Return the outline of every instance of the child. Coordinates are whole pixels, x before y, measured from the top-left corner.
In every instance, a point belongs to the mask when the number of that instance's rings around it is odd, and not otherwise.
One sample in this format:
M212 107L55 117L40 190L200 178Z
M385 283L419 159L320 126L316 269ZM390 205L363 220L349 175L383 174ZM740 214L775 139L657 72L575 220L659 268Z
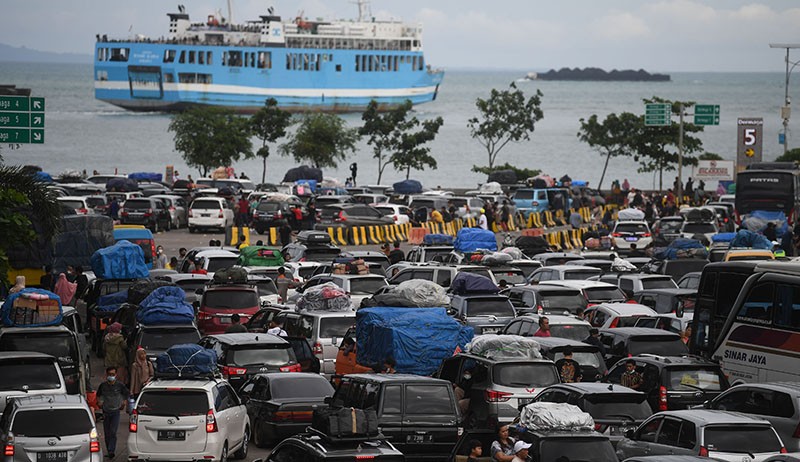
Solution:
M470 440L470 453L467 459L467 462L477 462L478 458L482 456L482 445L480 441L476 439Z

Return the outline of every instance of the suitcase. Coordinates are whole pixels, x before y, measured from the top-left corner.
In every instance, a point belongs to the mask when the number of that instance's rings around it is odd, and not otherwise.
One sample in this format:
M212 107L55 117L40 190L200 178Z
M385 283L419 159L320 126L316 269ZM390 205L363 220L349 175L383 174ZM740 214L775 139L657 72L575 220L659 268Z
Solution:
M315 409L312 420L312 427L330 437L341 438L374 436L378 434L378 425L376 412L372 409L364 410L353 408L325 408L316 410Z

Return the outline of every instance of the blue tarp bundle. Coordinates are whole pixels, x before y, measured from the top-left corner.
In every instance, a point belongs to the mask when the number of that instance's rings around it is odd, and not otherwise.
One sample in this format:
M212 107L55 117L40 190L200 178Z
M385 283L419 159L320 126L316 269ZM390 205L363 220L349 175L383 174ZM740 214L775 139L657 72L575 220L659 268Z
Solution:
M751 231L762 233L766 227L768 222L773 222L776 226L776 236L780 239L784 233L789 232L788 220L785 214L781 211L769 211L755 210L749 214L742 224L742 227Z
M54 293L46 290L35 288L25 288L18 292L8 296L0 309L0 320L4 326L11 327L15 326L34 327L60 325L63 318L63 312L60 297ZM26 308L14 307L14 301L26 294L32 294L41 296L58 302L58 314L49 318L37 323L38 316L29 317L35 310ZM20 312L24 310L28 312Z
M456 250L465 253L470 253L480 249L484 249L492 251L498 250L495 234L491 231L480 228L462 228L458 233L453 245Z
M491 279L483 275L465 272L458 272L451 282L450 288L453 293L458 295L484 293L498 293L500 289L494 283Z
M712 242L716 242L714 243L721 242L731 242L736 235L736 233L718 233L712 236Z
M707 255L707 251L701 242L693 239L679 238L671 242L668 247L656 249L653 255L654 258L661 260L672 260L680 258L681 254L688 254L686 256L701 258ZM697 249L696 251L692 251L692 249Z
M196 344L183 344L170 347L166 352L159 355L156 361L156 371L158 374L190 377L211 374L217 372L217 355L215 351L211 349L206 349Z
M128 192L140 190L138 184L135 180L128 178L122 178L116 177L108 180L106 184L107 191L112 192Z
M312 179L303 179L295 181L295 184L300 185L307 185L312 191L316 191L318 187L318 183L316 180Z
M185 301L185 293L181 288L174 286L166 286L157 288L140 303L140 307L136 313L136 318L139 323L147 325L166 324L191 324L194 320L195 316L193 307Z
M449 235L443 234L428 234L423 237L423 244L430 245L452 245L453 241L453 237Z
M748 248L770 250L773 248L773 244L768 239L762 235L744 229L737 232L735 237L730 243L730 247L744 247Z
M97 278L106 279L135 279L148 277L149 271L144 261L144 254L141 247L126 240L122 240L111 246L96 251L91 258L91 264L92 270Z
M128 178L135 180L138 182L142 181L157 182L161 182L163 177L161 173L147 172L135 172L128 175Z
M99 297L97 303L96 310L104 312L108 312L112 313L117 311L122 304L127 302L128 296L128 289L105 295Z
M402 195L417 194L422 193L422 184L418 181L409 179L394 183L393 188L394 194Z
M39 171L34 173L34 177L38 180L49 183L53 182L51 175L47 173L42 171Z
M454 319L448 316L444 308L425 308L374 307L357 310L356 317L357 362L365 366L382 365L388 356L392 356L396 361L396 372L428 376L436 372L444 359L452 357L457 348L464 350L467 343L471 341L474 335L472 327L462 325Z

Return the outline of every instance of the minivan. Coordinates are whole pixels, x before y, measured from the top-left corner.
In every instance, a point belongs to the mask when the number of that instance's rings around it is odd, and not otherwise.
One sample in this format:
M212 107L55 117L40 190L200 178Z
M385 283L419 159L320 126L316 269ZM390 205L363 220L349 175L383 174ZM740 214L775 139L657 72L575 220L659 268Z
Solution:
M153 268L153 263L156 257L156 247L152 232L148 229L141 225L116 225L114 228L114 237L116 241L126 240L140 246L144 253L145 264L151 269Z
M558 196L560 196L562 209L566 214L571 205L571 195L568 189L564 188L548 188L544 189L526 188L521 188L516 190L512 198L518 212L526 219L532 213L541 213L552 209L551 204L558 201Z

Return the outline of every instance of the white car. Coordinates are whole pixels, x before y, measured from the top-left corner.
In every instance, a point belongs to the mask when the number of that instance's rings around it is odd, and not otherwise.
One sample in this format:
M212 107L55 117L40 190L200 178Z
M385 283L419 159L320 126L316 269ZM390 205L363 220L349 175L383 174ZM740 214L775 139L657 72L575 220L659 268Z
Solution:
M657 312L647 306L636 303L603 303L586 308L584 314L584 318L593 326L599 328L634 327L639 320L643 317L650 318L654 318L658 316Z
M409 223L409 216L410 212L407 206L387 203L378 203L373 206L385 216L392 217L396 224L404 224Z
M646 221L621 221L617 221L611 235L613 239L614 248L620 251L631 251L634 247L639 250L643 250L653 243L651 231Z
M151 195L150 198L159 199L165 202L169 211L171 220L171 227L177 229L188 226L188 213L186 200L180 196L168 194Z
M202 268L206 270L210 276L218 270L236 265L238 259L238 255L228 250L216 249L200 251L194 257L194 261L201 260L202 262ZM189 267L189 272L195 268L193 267Z
M190 206L188 214L188 227L191 234L202 228L214 228L224 232L226 227L234 225L234 212L228 205L226 199L215 197L205 197L194 200Z
M135 403L135 407L130 416L128 443L128 460L193 462L200 460L226 461L230 458L243 459L247 456L251 424L245 407L229 383L215 379L204 379L174 380L156 379L145 386Z
M95 213L93 208L88 202L86 197L78 196L65 196L63 197L58 197L57 200L61 205L75 210L76 214L81 215L91 215Z

